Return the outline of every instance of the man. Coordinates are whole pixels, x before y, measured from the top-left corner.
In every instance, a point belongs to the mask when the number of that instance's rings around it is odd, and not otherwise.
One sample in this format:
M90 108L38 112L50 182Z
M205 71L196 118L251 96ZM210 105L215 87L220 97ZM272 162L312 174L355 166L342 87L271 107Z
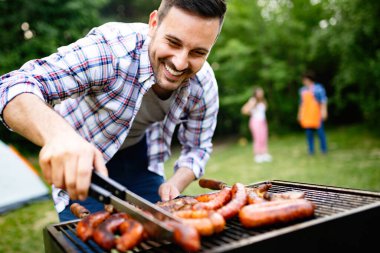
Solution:
M306 72L302 77L302 82L304 86L299 90L300 102L298 113L298 120L300 123L301 127L305 129L308 146L308 151L310 155L314 155L314 132L316 131L318 135L320 143L320 148L322 153L325 154L327 153L327 145L326 138L323 125L323 121L327 119L328 115L327 108L327 98L325 90L323 86L319 83L315 82L314 74L311 72Z
M70 45L63 47L48 57L28 62L20 69L2 76L0 86L0 115L4 124L41 147L39 161L45 180L53 186L53 196L61 222L75 218L69 211L69 205L77 200L92 212L102 209L103 205L91 198L86 198L93 169L118 181L131 190L152 202L169 200L179 195L193 180L202 176L212 149L211 141L216 125L218 106L217 84L212 70L206 60L221 30L226 8L225 0L162 0L160 7L150 14L149 24L136 24L108 23L90 31L87 36ZM165 182L163 164L170 155L170 145L176 125L180 125L178 135L182 148L181 154L175 165L173 176ZM71 199L69 204L67 193Z

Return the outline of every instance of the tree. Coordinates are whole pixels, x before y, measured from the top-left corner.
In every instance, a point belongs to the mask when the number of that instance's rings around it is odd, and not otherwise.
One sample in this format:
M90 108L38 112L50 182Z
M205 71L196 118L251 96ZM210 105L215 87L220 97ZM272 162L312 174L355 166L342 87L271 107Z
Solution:
M0 49L0 75L19 68L25 61L37 58L41 58L50 54L56 51L57 47L68 44L83 36L94 26L99 25L102 21L99 14L99 10L108 0L68 0L64 1L54 0L36 0L32 1L24 0L6 0L0 2L0 28L1 32ZM30 142L16 134L11 134L1 123L0 128L0 139L6 142L10 142L24 150L36 148Z
M68 0L64 1L56 0L36 0L32 1L24 0L0 1L0 27L2 35L0 42L0 75L20 67L26 61L31 59L43 57L55 52L56 48L70 43L86 34L92 27L100 24L102 20L100 19L99 10L108 0Z

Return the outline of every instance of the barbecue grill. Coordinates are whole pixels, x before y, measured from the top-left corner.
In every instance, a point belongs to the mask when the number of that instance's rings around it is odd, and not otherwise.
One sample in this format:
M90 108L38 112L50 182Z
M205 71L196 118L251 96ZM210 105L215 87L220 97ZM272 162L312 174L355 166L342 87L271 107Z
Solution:
M274 180L251 184L247 187L255 187L264 183L272 183L269 192L277 193L289 191L304 191L306 198L316 204L316 208L314 217L285 224L252 229L247 229L242 227L237 217L228 220L225 229L222 233L209 237L202 237L202 247L199 252L207 253L226 252L290 252L330 252L334 250L340 252L347 251L351 252L356 250L363 252L369 249L378 248L380 225L380 192L375 192L303 183ZM79 220L75 220L68 222L49 225L44 229L45 253L76 252L106 252L91 240L86 243L82 242L76 235L76 226ZM129 252L184 252L179 246L167 241L148 241L143 242Z

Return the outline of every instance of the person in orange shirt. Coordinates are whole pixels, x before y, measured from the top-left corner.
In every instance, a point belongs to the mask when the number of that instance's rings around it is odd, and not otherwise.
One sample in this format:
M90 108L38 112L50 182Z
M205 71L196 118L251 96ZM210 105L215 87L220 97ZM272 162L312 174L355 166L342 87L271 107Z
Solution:
M327 143L323 123L327 119L328 115L327 104L327 98L326 94L325 89L322 84L316 82L314 76L313 72L310 72L303 74L302 79L303 87L299 89L300 102L298 112L298 120L302 128L305 129L308 146L308 151L311 156L315 153L314 148L314 132L317 132L319 139L321 152L326 155L327 151Z

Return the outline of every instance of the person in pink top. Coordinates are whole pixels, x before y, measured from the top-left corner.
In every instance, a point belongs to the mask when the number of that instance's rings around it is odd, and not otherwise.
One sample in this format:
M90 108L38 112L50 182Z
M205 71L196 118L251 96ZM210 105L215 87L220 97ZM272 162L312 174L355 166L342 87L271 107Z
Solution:
M249 128L251 132L253 141L253 149L254 161L258 163L266 162L270 162L272 159L271 155L268 152L268 126L266 118L267 102L264 95L264 90L260 87L254 87L253 94L249 99L243 106L241 110L242 114L250 116L249 124Z

